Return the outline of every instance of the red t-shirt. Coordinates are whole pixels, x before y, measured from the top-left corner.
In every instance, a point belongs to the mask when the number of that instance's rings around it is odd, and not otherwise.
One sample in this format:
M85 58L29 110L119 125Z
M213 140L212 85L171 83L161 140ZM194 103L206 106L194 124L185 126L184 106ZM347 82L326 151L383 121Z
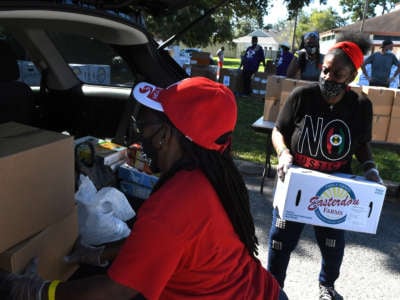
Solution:
M192 171L179 171L146 201L139 210L132 232L108 272L112 280L141 292L148 300L157 299L230 299L278 299L279 287L275 279L262 267L261 263L252 258L237 235L214 189L202 172L198 170Z

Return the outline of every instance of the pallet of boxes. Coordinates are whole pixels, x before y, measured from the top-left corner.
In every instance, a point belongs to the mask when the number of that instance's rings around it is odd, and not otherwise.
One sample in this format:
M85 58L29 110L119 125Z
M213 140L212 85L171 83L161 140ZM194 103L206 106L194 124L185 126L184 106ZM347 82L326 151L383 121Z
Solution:
M186 72L186 73L192 77L198 76L202 76L210 79L216 82L217 72L217 65L210 64L211 60L211 56L210 52L192 52L189 60L191 64L183 64L183 68Z
M371 101L373 106L372 140L374 142L400 144L400 131L397 129L400 125L400 90L396 89L372 86L357 86L355 85L350 87L354 92L366 94Z
M65 263L64 256L70 253L78 236L78 220L74 197L74 146L72 137L58 133L28 126L14 122L0 123L0 161L1 169L0 180L1 184L0 195L1 208L0 213L1 224L0 229L0 268L12 272L21 272L34 257L39 257L38 273L42 278L49 280L54 279L67 280L79 266Z
M265 97L263 119L266 121L276 122L277 117L280 110L283 106L286 100L294 88L301 86L311 85L316 82L296 79L291 79L284 76L275 75L271 75L267 77Z

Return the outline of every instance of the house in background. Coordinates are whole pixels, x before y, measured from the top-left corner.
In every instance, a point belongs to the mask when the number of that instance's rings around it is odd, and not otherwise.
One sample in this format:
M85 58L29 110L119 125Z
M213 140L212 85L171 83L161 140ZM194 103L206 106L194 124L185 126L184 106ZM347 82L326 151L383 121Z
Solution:
M258 37L258 44L264 48L265 56L266 58L275 59L277 52L279 48L279 44L276 38L276 33L273 31L264 31L259 29L252 32L244 36L234 39L233 41L236 45L236 57L240 57L243 52L251 45L251 39L254 35Z
M400 3L397 3L392 12L372 18L366 19L363 26L363 32L369 34L373 43L372 52L379 51L383 40L390 38L393 41L394 45L393 51L398 58L400 55ZM320 33L320 45L321 53L326 53L331 46L335 43L336 35L341 32L348 31L360 32L362 25L362 20L357 22L343 27L333 29L322 33Z

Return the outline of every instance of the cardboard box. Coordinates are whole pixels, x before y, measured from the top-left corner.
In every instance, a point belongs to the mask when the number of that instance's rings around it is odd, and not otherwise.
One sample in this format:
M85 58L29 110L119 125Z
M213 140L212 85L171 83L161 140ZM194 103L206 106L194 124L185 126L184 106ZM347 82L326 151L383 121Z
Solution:
M77 211L75 208L71 213L32 237L16 245L0 254L0 268L12 272L22 272L33 257L38 257L38 273L43 279L50 280L58 279L61 280L67 280L78 268L78 264L66 264L63 257L70 253L78 236L78 222Z
M123 180L129 182L133 182L148 188L152 189L157 182L159 178L158 177L153 175L149 175L127 164L122 164L118 169L118 177Z
M252 93L255 95L260 95L261 98L264 99L266 93L267 77L267 73L263 72L256 72L252 78L252 82L251 85L252 89Z
M133 197L141 199L147 199L150 195L152 189L133 182L129 182L121 180L120 184L120 188L122 192L126 195L130 197Z
M241 93L243 90L243 84L242 73L240 70L227 68L221 68L220 73L219 82L230 88L234 93Z
M392 108L391 116L392 118L396 118L400 117L400 90L396 90L394 94L394 98Z
M281 93L280 98L280 107L282 107L287 99L288 97L296 87L305 86L315 83L317 82L311 81L310 81L294 79L285 78L282 83Z
M386 115L385 116L379 115L373 115L372 128L372 140L375 141L386 141L389 127L389 123L390 117Z
M191 63L196 65L207 66L210 64L210 52L192 52L191 57Z
M192 65L191 68L191 77L200 76L202 76L210 79L214 81L216 80L217 68L217 66L211 65L206 66L200 65Z
M278 179L274 199L274 207L278 207L279 215L282 219L287 220L321 226L347 230L371 233L376 233L377 228L386 191L386 186L368 181L360 177L346 174L336 174L332 175L296 167L289 169L284 182Z
M400 129L399 131L400 125L400 117L391 117L386 141L392 143L399 143L400 145Z
M394 97L394 90L392 89L382 87L370 86L362 86L362 91L367 94L373 105L373 113L376 115L390 116L392 108Z
M266 121L270 121L275 122L277 118L277 116L279 112L280 105L279 104L279 99L278 99L275 97L265 97L264 109L263 118Z
M280 100L282 85L283 80L287 77L283 76L273 75L267 77L266 92L266 97L275 97Z
M36 128L13 122L0 124L0 163L1 167L0 178L1 187L0 192L0 252L31 236L70 213L74 207L74 153L73 138L59 133Z

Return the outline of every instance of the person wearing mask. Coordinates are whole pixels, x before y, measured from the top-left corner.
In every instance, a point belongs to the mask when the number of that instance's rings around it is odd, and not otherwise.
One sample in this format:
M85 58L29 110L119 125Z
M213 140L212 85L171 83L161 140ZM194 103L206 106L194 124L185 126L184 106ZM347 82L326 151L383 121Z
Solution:
M126 240L106 275L99 275L60 283L56 281L46 282L34 277L25 277L9 273L0 273L0 292L6 299L15 300L38 299L61 300L98 299L131 299L141 293L147 300L162 299L287 299L274 278L261 264L256 256L258 243L250 209L248 191L231 155L231 140L237 117L236 101L232 92L224 85L203 77L192 77L163 88L144 82L138 83L133 90L133 97L142 105L133 119L133 125L142 142L143 150L151 161L151 170L161 175L150 196L140 208L130 236Z
M363 62L363 56L369 49L371 44L369 39L361 34L348 33L337 38L337 43L331 48L325 56L320 74L319 83L312 84L294 89L288 98L279 114L272 133L272 142L278 157L277 180L284 180L286 172L293 165L328 173L334 172L351 173L351 163L354 154L361 164L365 176L368 180L383 183L373 159L370 146L372 123L372 104L365 94L360 95L348 89L348 84L353 81L357 74L357 70ZM344 253L345 243L345 231L326 227L313 226L317 242L321 252L322 260L319 276L320 300L341 299L340 295L336 292L334 284L339 275ZM281 219L278 211L274 207L269 239L268 269L275 277L283 289L291 252L295 249L305 224ZM335 140L328 137L335 134Z
M361 67L364 74L369 82L369 86L376 86L389 87L390 83L399 75L400 71L399 62L396 56L392 53L393 47L393 42L389 39L383 41L381 47L381 51L373 53L369 57L365 59L364 63ZM392 77L390 77L391 69L393 65L398 67L397 69ZM368 74L366 67L369 63L371 66L371 74Z
M280 46L278 54L276 60L276 75L285 76L286 76L288 67L290 63L293 58L293 54L289 51L290 49L290 45L286 42L284 42L279 45Z
M247 96L251 95L251 81L252 77L258 70L260 63L262 63L265 70L265 56L263 48L258 44L258 40L257 36L253 36L251 40L252 45L248 47L242 57L240 65L239 70L243 68L242 72L243 86L243 96Z
M314 31L306 33L302 38L302 42L300 46L300 50L296 51L292 60L291 61L287 70L287 78L297 78L299 72L299 78L303 80L318 81L321 70L321 67L324 56L319 51L319 33Z

